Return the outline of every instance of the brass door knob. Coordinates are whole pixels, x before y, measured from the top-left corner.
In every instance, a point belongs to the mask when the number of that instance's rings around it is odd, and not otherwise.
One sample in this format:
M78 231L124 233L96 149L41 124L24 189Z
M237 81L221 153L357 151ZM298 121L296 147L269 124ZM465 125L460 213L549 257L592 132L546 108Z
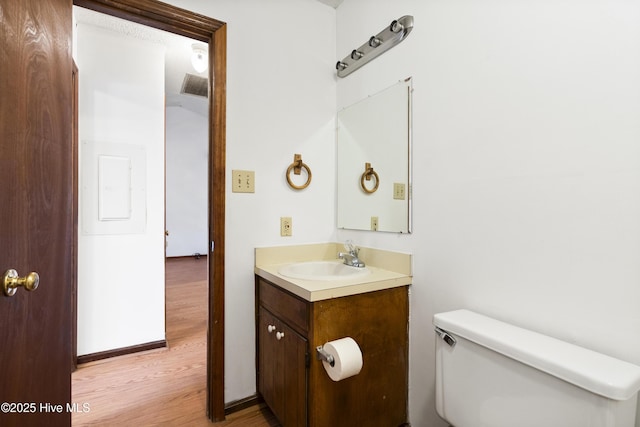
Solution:
M19 277L17 271L13 269L9 269L4 274L2 282L4 294L10 297L16 294L18 286L23 286L26 290L31 291L37 289L39 282L39 277L38 273L34 272L29 273L26 277Z

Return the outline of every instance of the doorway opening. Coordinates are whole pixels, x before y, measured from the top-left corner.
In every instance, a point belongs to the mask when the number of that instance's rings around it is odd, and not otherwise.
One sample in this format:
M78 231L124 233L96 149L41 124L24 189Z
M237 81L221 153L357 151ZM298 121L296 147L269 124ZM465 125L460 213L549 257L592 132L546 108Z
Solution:
M151 0L120 1L116 2L108 0L74 0L74 5L78 6L197 40L208 44L209 49L208 62L209 119L208 130L208 175L207 179L208 205L208 239L207 243L208 261L208 285L207 386L206 408L208 417L214 421L224 420L224 274L225 178L225 119L226 97L225 87L226 77L226 25L222 22L162 3ZM109 159L105 160L105 182L117 174L108 171L125 170L122 161ZM116 211L107 214L116 216L123 213ZM82 80L82 68L79 73ZM132 158L137 155L133 151Z

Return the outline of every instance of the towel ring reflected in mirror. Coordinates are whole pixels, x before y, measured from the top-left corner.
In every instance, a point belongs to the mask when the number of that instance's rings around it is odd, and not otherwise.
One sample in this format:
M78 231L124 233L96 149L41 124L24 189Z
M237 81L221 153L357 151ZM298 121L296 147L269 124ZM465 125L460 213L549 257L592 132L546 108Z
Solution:
M378 190L379 182L380 182L378 174L374 170L370 163L365 163L365 171L362 175L360 180L361 186L364 192L371 194ZM365 185L365 181L369 181L373 178L375 179L375 183L374 188L370 189Z

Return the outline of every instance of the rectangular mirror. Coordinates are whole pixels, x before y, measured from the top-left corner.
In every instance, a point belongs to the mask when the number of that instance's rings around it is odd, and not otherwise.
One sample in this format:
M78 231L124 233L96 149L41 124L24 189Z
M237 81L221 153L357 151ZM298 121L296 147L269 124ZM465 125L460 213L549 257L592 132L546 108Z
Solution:
M411 233L411 96L412 92L411 77L340 111L337 118L337 226L344 229L367 230L403 233Z

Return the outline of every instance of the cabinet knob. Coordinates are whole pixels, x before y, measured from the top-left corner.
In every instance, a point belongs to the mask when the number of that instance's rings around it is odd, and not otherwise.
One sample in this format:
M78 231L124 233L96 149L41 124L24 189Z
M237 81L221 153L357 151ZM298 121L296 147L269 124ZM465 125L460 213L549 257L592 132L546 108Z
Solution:
M281 340L285 336L284 332L277 332L276 335L277 340Z
M268 327L267 328L269 333L271 333L276 330L276 327L273 325L268 325Z

